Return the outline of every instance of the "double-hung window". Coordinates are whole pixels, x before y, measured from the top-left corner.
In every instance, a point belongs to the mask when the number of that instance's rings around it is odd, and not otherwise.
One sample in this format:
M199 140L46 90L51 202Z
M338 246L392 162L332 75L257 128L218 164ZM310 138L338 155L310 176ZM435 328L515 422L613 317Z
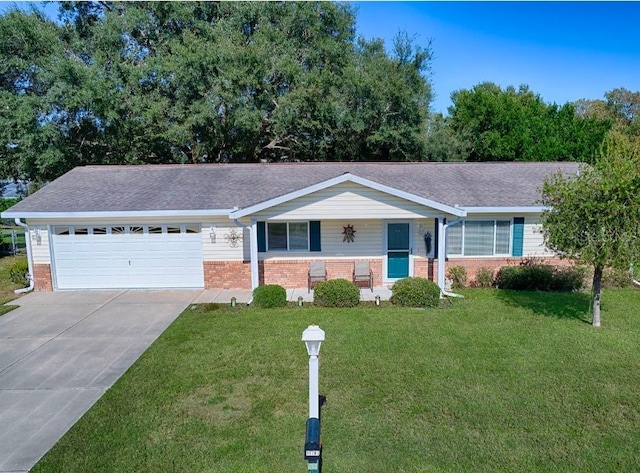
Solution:
M509 255L511 250L510 246L511 236L511 222L508 220L469 220L451 225L447 230L447 254L451 256L502 256Z
M308 222L267 222L267 247L268 251L309 251L309 227Z

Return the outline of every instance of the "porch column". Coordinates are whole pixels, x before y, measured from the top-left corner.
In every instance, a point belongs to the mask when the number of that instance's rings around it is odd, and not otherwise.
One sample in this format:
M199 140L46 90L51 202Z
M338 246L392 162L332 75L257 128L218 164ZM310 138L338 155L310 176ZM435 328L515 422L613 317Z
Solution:
M257 224L256 220L252 218L250 229L250 254L251 276L251 286L252 290L259 286L259 276L258 253L258 245Z
M445 270L446 248L444 217L438 217L438 226L437 230L438 234L438 253L437 257L438 261L438 276L437 274L438 285L443 292L445 289Z

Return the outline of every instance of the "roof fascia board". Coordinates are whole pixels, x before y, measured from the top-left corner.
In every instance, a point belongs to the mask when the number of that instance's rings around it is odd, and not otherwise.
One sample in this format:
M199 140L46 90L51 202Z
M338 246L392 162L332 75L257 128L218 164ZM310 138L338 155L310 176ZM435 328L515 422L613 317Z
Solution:
M385 186L363 178L347 173L336 177L308 187L254 205L231 213L230 217L234 219L240 218L304 196L345 182L352 182L410 201L427 206L436 210L461 217L466 216L466 211L463 209L446 205L417 196L391 187Z
M234 209L213 209L209 210L164 210L142 211L99 211L77 212L40 212L28 211L24 212L16 211L9 211L3 212L0 216L8 219L17 218L40 219L80 219L103 218L113 218L160 217L196 217L223 216L228 217L230 213Z
M466 210L467 214L478 213L492 213L507 214L530 213L541 213L549 208L541 206L526 206L502 207L498 206L496 207L460 207Z

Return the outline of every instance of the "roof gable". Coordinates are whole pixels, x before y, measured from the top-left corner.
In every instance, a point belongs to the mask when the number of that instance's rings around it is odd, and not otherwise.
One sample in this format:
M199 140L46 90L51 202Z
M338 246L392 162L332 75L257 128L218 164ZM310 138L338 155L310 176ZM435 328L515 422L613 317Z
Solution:
M242 218L269 208L291 201L315 192L346 182L352 182L405 200L423 205L444 213L459 216L464 216L467 214L461 209L449 206L427 199L387 186L353 175L350 172L342 175L314 185L280 196L243 209L236 210L230 213L230 218Z

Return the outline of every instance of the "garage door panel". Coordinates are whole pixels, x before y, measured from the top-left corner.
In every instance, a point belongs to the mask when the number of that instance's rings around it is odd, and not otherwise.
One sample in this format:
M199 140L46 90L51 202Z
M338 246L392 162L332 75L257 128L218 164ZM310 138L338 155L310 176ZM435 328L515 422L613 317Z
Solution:
M204 284L202 257L202 236L198 234L126 234L88 235L53 235L53 250L57 289L74 289L165 288L201 288Z

